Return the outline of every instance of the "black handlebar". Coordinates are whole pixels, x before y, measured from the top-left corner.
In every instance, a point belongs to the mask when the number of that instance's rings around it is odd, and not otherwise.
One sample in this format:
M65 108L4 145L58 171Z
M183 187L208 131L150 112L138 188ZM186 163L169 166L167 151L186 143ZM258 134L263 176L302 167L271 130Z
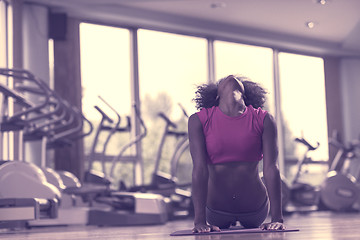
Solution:
M19 104L26 108L29 108L33 106L33 104L29 102L25 99L25 97L9 88L6 86L0 83L0 92L2 92L5 96L13 98Z
M110 123L114 123L114 122L101 108L97 106L94 106L94 107L102 116L102 118Z
M303 138L295 138L295 141L299 142L305 145L306 147L307 145L308 151L313 151L317 149L320 145L319 141L318 143L317 141L317 146L315 146L311 145L308 141Z
M163 112L159 112L158 115L160 117L164 120L165 120L166 123L170 126L174 128L177 128L177 125L168 118Z
M179 103L178 104L182 111L186 118L187 117L188 118L189 117L185 109L182 105L183 104Z

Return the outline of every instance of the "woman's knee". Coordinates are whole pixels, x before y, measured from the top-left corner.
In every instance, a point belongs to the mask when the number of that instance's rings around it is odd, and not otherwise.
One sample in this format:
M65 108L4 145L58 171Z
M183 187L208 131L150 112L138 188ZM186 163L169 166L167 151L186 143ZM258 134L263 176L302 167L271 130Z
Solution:
M222 229L226 229L230 227L233 223L236 223L236 218L229 216L224 215L216 212L215 211L208 208L207 207L206 215L206 219L208 223L209 224L217 226Z
M240 221L241 226L243 226L245 228L256 228L260 227L260 225L264 222L262 221Z
M233 224L228 222L226 223L227 222L223 222L221 223L213 224L209 223L209 224L217 226L221 229L226 229L231 228L229 227Z
M224 218L213 216L209 216L211 217L207 217L207 223L213 225L217 226L221 229L225 229L229 228L232 224L233 222L227 219L222 219Z
M269 205L267 201L263 206L258 212L253 215L244 217L245 218L239 219L240 224L244 227L247 228L258 228L266 219L268 215L269 211Z

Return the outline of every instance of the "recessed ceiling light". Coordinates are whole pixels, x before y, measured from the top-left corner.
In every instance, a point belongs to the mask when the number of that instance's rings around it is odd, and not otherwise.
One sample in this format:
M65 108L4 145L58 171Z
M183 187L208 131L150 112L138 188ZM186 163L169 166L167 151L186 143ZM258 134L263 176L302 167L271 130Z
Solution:
M314 28L315 27L315 23L312 21L308 21L307 23L306 21L306 26L310 29Z
M222 2L215 2L210 5L210 7L214 9L221 8L225 8L226 7L226 3Z
M329 2L326 0L317 0L317 3L323 5L327 4Z

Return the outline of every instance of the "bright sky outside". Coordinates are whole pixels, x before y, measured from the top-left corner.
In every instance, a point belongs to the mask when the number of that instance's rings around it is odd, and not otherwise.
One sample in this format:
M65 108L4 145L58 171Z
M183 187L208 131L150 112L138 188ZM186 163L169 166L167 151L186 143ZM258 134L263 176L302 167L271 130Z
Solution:
M130 78L130 58L129 43L130 45L129 31L125 29L81 23L81 34L80 38L81 44L81 57L83 106L87 118L92 119L100 119L99 113L94 109L94 105L98 105L105 108L107 113L111 113L97 96L101 96L121 114L129 114L131 105ZM116 116L112 113L112 117Z
M326 111L325 87L323 65L323 59L317 57L313 57L284 53L279 53L280 74L281 102L282 112L284 120L287 121L295 137L303 137L315 146L317 141L321 143L318 150L310 154L314 159L327 160L323 157L328 155L328 144ZM298 148L298 151L304 151L303 148Z
M181 109L176 105L180 103L190 115L196 111L195 104L192 100L195 96L196 85L207 82L207 43L205 39L146 30L139 30L139 58L140 80L140 92L142 100L148 94L154 97L160 92L165 92L172 98L173 104L172 119L177 119L182 117Z

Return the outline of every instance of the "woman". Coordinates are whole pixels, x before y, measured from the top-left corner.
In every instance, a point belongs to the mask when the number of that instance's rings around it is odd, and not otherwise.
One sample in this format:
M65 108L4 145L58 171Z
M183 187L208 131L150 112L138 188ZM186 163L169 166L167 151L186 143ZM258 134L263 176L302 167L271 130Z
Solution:
M199 86L195 100L196 106L200 111L192 115L189 119L188 126L190 150L193 161L192 186L192 195L195 214L193 232L203 233L204 232L215 231L235 225L237 221L246 228L259 227L270 230L284 230L281 200L281 182L277 162L277 136L276 127L273 117L261 108L265 101L265 90L257 84L246 79L231 75L222 79L216 84L206 84ZM258 175L258 163L263 158L263 172L266 188ZM269 212L269 199L270 205L271 222L263 224Z

